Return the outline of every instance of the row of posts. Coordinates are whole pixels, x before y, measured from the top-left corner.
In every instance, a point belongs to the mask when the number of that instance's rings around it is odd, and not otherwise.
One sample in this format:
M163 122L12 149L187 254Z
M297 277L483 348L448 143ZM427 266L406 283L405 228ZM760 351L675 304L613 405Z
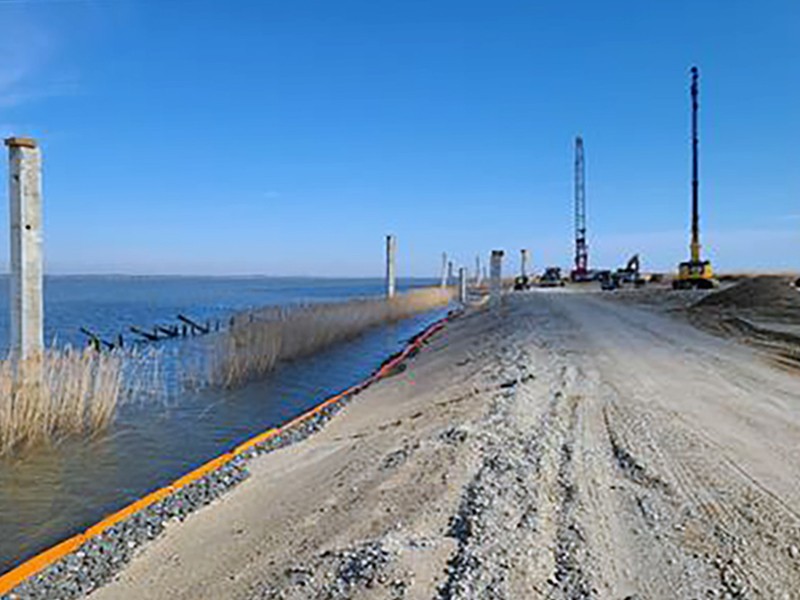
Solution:
M396 295L396 259L397 243L396 236L390 234L386 236L386 297L390 299ZM492 250L490 264L490 298L498 300L502 291L502 260L505 253L501 250ZM454 263L448 260L447 253L442 253L441 287L445 289L453 278ZM464 305L467 301L467 271L465 267L458 267L458 301ZM527 268L529 255L527 250L522 250L522 275L527 277ZM476 256L476 266L475 285L481 285L481 271L480 258Z
M12 137L5 140L9 153L10 249L10 305L11 315L10 342L12 358L26 358L42 353L44 340L43 329L43 267L41 153L35 140L28 138ZM386 296L391 299L396 293L396 261L397 241L395 235L387 235L386 240ZM490 271L490 291L492 297L499 297L501 289L501 268L503 253L500 249L491 252ZM463 266L458 271L458 301L464 304L467 299L467 273ZM444 252L442 258L442 287L446 287L453 278L453 264ZM481 270L480 259L476 256L476 269L475 284L481 284ZM528 254L524 250L523 255L522 272L526 275Z

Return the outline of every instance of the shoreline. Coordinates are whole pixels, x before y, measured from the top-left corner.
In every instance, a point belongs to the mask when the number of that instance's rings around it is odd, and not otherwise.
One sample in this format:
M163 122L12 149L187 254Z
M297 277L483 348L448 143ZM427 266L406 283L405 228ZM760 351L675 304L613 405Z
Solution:
M789 597L800 585L800 523L795 508L800 501L800 463L794 443L800 433L800 378L779 369L750 348L711 335L675 318L597 294L538 293L507 294L501 306L468 312L437 335L403 371L362 392L345 412L312 437L252 461L250 478L205 510L200 510L153 542L113 581L90 596L90 600L212 600L331 600L519 598L594 598Z
M208 504L247 478L246 463L258 456L295 443L318 431L359 393L384 378L389 376L456 315L452 311L447 316L434 322L412 337L403 349L390 356L366 379L327 399L281 426L260 433L161 488L150 493L102 519L85 530L41 552L0 576L0 599L26 597L40 588L59 595L49 597L60 598L80 597L101 585L130 560L132 550L157 537L169 521L184 518L196 510ZM70 561L70 557L78 557L78 561ZM109 563L103 568L104 557Z
M800 433L800 378L750 346L711 334L656 306L635 306L614 295L532 291L506 295L499 305L464 312L425 344L419 355L358 395L343 414L312 436L250 460L249 477L209 506L165 527L165 532L142 549L129 550L133 558L121 572L88 596L92 600L319 600L465 600L475 598L647 598L738 597L789 598L800 585L800 453L795 443Z

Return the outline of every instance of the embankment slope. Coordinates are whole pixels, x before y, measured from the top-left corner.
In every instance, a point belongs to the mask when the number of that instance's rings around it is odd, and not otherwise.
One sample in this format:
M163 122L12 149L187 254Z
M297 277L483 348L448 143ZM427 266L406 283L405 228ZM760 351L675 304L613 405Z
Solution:
M401 373L366 390L320 433L303 442L253 460L252 477L213 505L194 514L147 547L113 583L91 595L91 599L164 598L426 598L668 598L723 597L790 598L800 584L800 378L769 363L749 349L700 331L683 322L589 294L533 293L509 296L500 310L474 312L451 324Z

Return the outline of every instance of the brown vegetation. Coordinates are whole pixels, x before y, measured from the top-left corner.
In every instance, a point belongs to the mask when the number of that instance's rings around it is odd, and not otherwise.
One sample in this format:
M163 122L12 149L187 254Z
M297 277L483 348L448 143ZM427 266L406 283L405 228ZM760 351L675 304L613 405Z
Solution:
M169 385L170 376L164 372L160 353L131 351L99 352L93 349L49 349L40 357L16 362L10 359L0 360L0 457L38 443L51 443L73 434L91 435L102 431L112 420L118 405L125 398L165 400L170 394L208 385L231 387L245 383L268 373L278 361L289 360L312 354L333 344L350 339L377 325L393 322L446 304L453 298L451 289L430 288L402 294L391 300L366 299L337 303L291 307L269 307L237 318L232 328L213 337L209 354L195 354L197 348L181 356L173 385Z
M210 366L209 378L212 384L229 387L241 384L264 375L274 368L277 362L309 355L338 342L350 339L377 325L398 321L415 314L448 304L452 298L452 289L426 288L405 293L390 300L380 299L361 299L338 303L264 309L246 317L235 320L235 325L216 339Z
M0 455L5 455L16 449L33 444L57 440L66 435L77 433L89 434L102 430L112 419L119 399L122 379L122 357L112 353L100 353L90 349L78 350L69 348L47 350L41 356L19 361L8 359L0 361Z

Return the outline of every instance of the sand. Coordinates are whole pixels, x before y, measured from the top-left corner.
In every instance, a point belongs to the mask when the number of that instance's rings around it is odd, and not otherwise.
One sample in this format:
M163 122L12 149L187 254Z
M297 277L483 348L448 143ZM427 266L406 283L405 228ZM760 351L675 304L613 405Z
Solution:
M91 599L422 598L793 598L800 580L800 376L775 365L756 350L700 330L685 321L605 295L536 290L507 296L501 308L473 311L449 325L401 373L366 390L318 435L252 461L250 478L221 499L176 524L142 551L114 582L91 595Z

